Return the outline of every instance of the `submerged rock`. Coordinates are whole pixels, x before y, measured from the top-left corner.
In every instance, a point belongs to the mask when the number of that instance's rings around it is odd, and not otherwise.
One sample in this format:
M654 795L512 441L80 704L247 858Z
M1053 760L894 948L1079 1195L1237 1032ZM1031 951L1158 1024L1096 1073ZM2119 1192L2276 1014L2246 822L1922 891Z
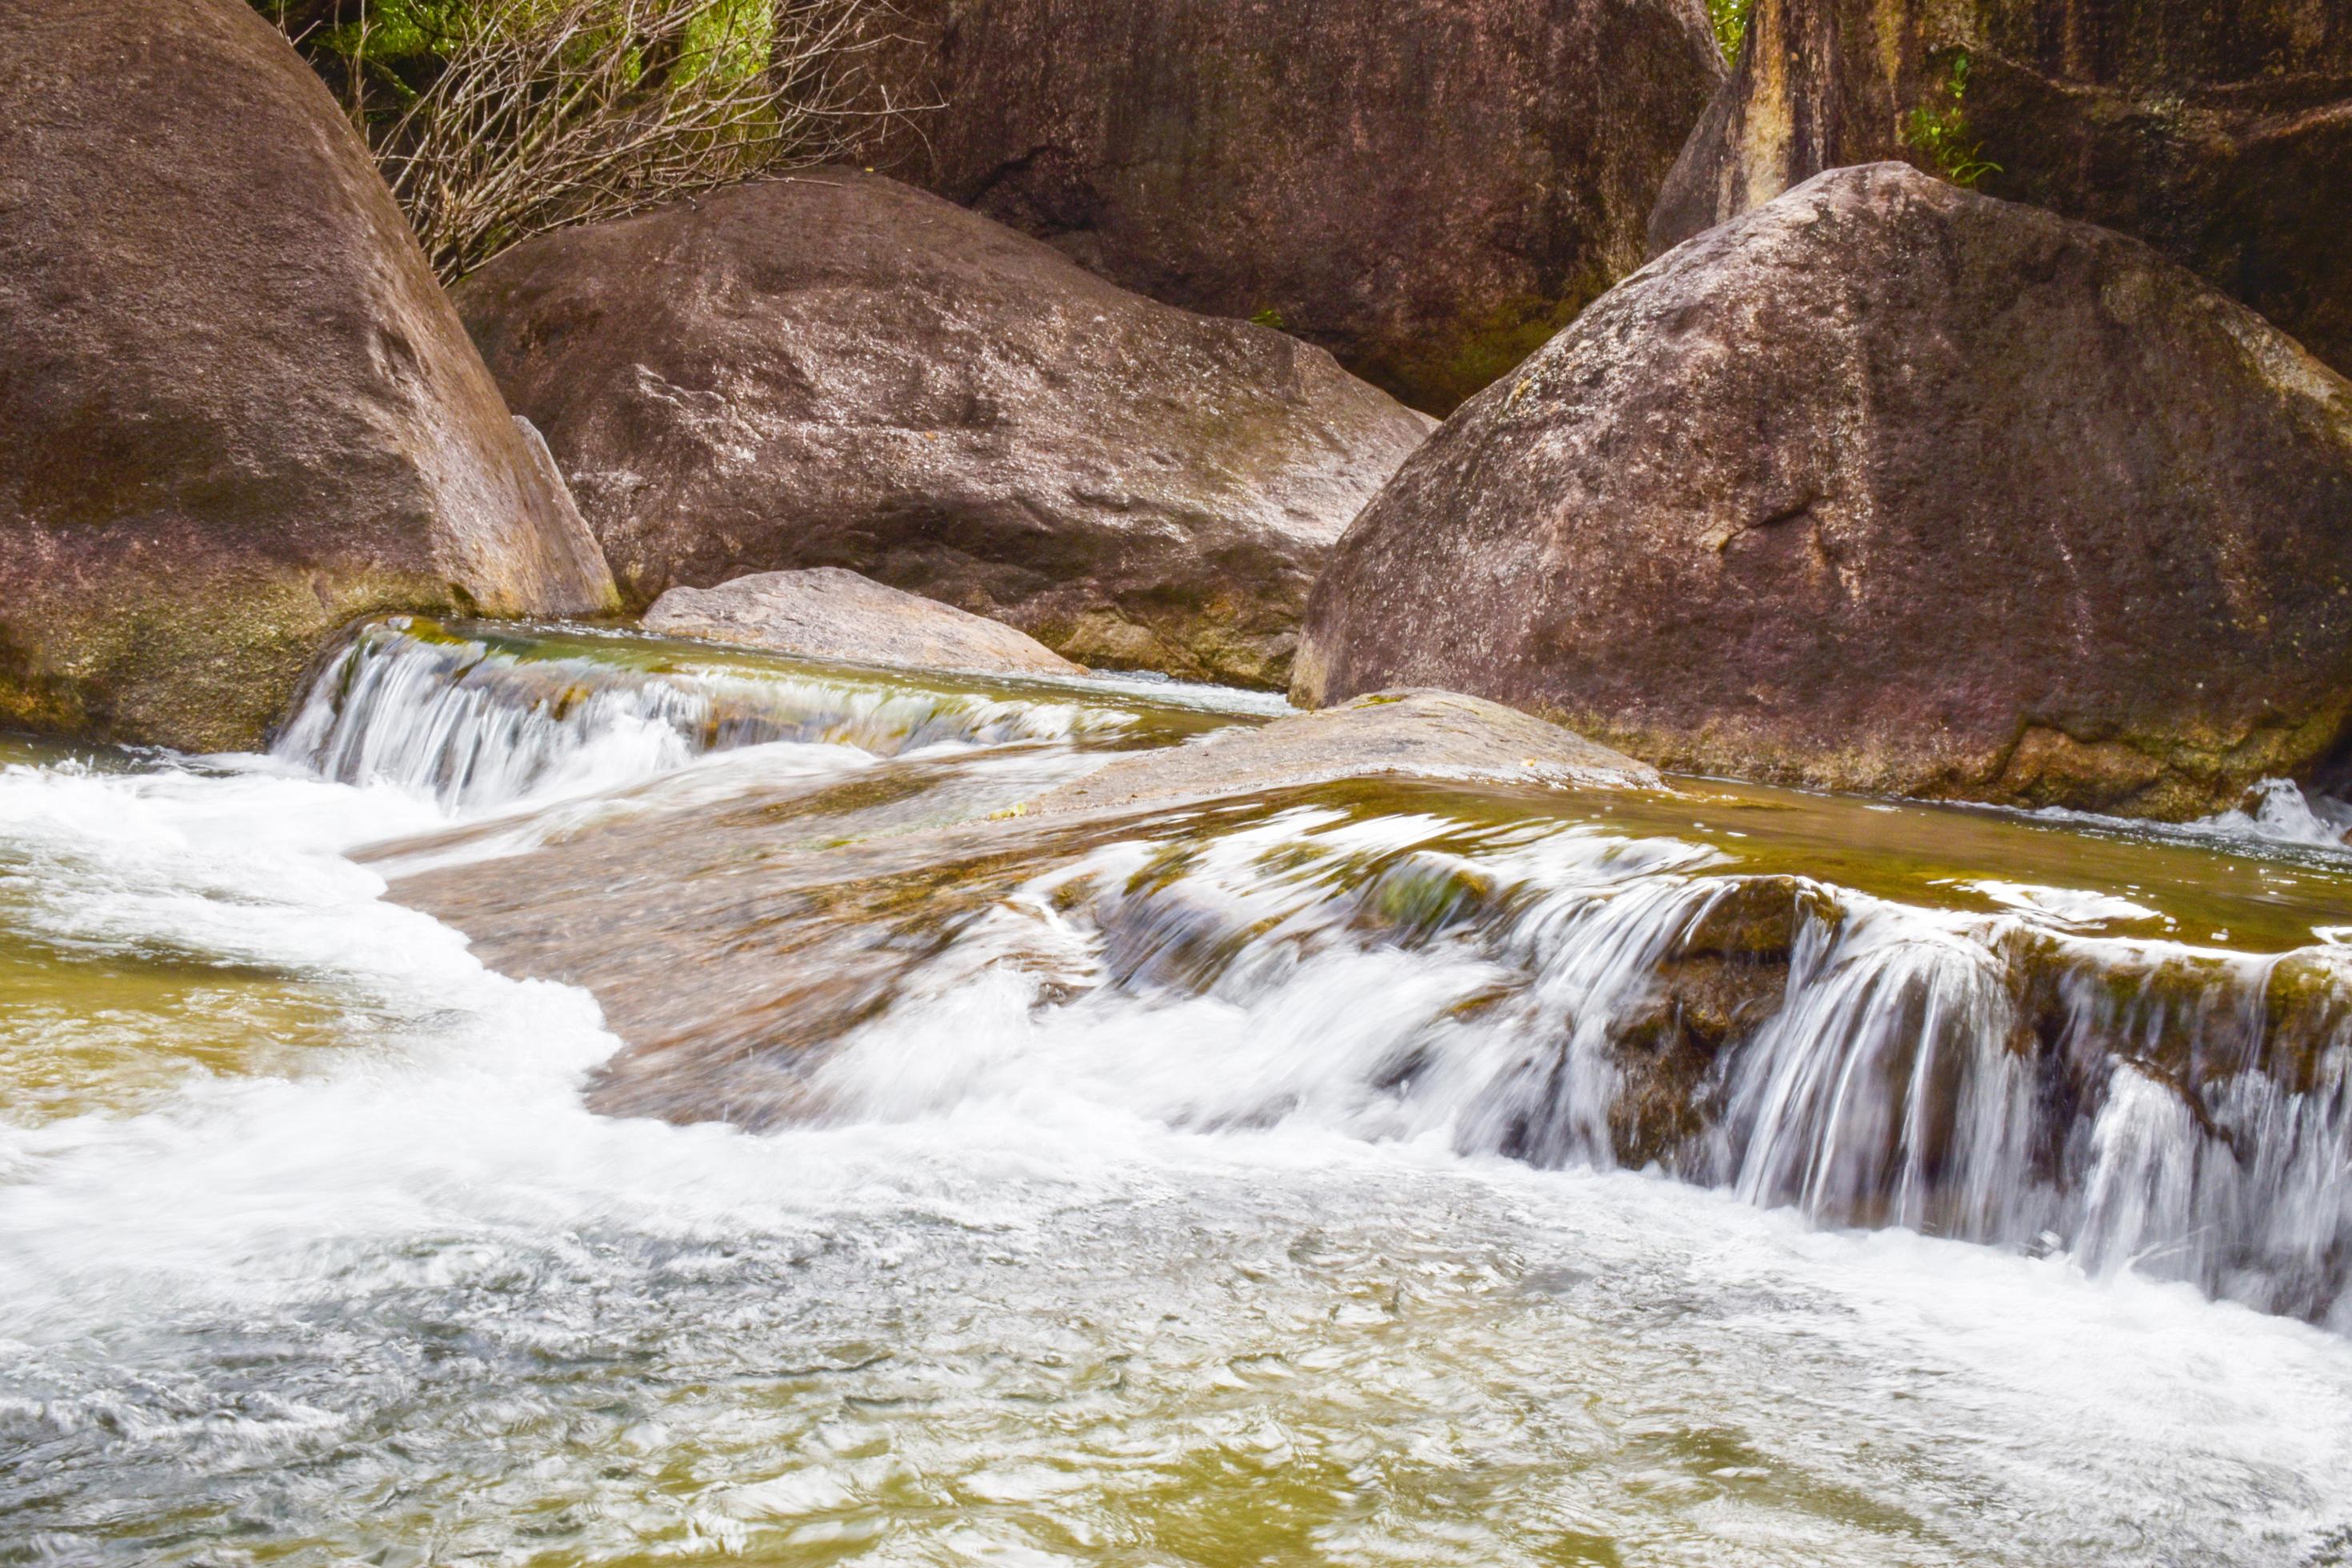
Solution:
M625 220L550 234L509 250L459 289L460 306L507 394L546 434L625 591L641 605L669 589L782 568L835 565L1012 624L1074 659L1268 687L1285 681L1306 593L1329 543L1428 429L1428 421L1342 372L1328 355L1275 331L1161 307L1087 275L1048 247L908 186L849 171L739 187Z
M1756 0L1738 67L1685 148L1650 223L1653 253L1768 200L1827 168L1895 158L1973 182L1986 194L2026 202L2142 237L2271 319L2340 371L2352 372L2352 252L2341 237L2352 203L2352 13L2337 0L2292 0L2187 7L2168 0Z
M915 595L901 593L841 568L822 568L742 577L711 589L671 588L643 617L646 629L662 634L739 644L814 658L926 668L1009 674L1083 675L1086 670L1011 627Z
M1155 298L1218 315L1270 319L1333 351L1344 364L1416 406L1443 414L1519 362L1641 258L1647 215L1667 172L1724 72L1703 8L1694 0L1353 0L1308 5L1212 1L1171 6L1130 0L929 0L935 73L905 95L942 105L917 118L922 153L907 164L944 194L1051 242L1090 269Z
M1654 770L1561 728L1496 704L1445 690L1381 692L1326 711L1283 718L1262 727L1227 729L1187 747L1125 757L1038 800L1037 815L1103 810L1286 788L1347 779L1391 776L1494 783L1664 785Z
M1727 1071L1784 1006L1795 952L1808 926L1833 932L1844 918L1832 891L1804 878L1769 875L1727 877L1698 883L1697 897L1660 923L1666 928L1643 955L1643 977L1619 995L1596 1036L1610 1073L1604 1115L1595 1121L1589 1109L1562 1104L1554 1058L1541 1050L1487 1098L1492 1118L1482 1131L1500 1152L1538 1164L1558 1165L1602 1152L1618 1165L1696 1171L1711 1157L1710 1139L1724 1118Z
M1402 684L1445 685L1540 712L1663 766L1865 790L2188 817L2231 805L2259 778L2314 773L2338 749L2352 702L2352 387L2252 314L2124 237L1969 194L1895 163L1833 172L1674 251L1598 305L1526 367L1452 419L1352 527L1315 591L1295 696L1317 704Z
M609 576L562 484L514 424L364 151L322 86L269 25L235 0L4 0L0 13L0 725L205 750L256 746L329 632L362 614L404 607L512 616L601 610L614 603Z

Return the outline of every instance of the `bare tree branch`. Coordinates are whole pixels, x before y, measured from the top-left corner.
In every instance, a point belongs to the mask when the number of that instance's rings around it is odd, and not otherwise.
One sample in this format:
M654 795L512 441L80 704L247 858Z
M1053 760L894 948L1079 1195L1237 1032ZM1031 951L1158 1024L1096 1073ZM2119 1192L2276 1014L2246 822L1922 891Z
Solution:
M439 69L396 113L369 111L368 6L361 5L345 59L353 112L437 273L452 281L521 239L562 226L619 217L662 201L785 170L848 158L907 110L867 66L870 55L894 42L890 0L488 0L451 10L452 31L432 38Z

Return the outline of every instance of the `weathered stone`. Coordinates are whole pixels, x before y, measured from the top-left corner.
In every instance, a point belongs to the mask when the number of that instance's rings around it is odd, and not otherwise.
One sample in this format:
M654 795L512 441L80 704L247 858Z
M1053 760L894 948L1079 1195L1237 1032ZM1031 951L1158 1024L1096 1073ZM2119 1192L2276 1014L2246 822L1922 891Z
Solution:
M568 495L516 427L367 155L325 90L273 28L236 0L0 0L0 725L208 750L258 744L319 643L338 625L379 609L411 607L495 616L587 611L614 606L610 578Z
M913 8L937 47L933 72L908 84L902 98L942 106L915 117L921 155L901 162L909 177L1056 245L1092 270L1155 298L1213 314L1275 320L1414 405L1442 414L1510 368L1642 259L1646 216L1671 164L1724 73L1719 53L1697 0L1328 0L1314 5L1220 0L930 0Z
M823 568L741 577L712 589L671 588L644 616L645 629L666 635L738 644L814 658L924 668L1009 674L1083 675L1086 670L1010 626L883 585L842 568Z
M877 780L861 779L795 792L789 787L710 812L627 814L520 856L431 869L394 880L394 897L466 932L475 952L507 974L554 980L591 990L625 1049L603 1067L587 1089L590 1106L609 1114L700 1121L723 1118L758 1128L823 1116L826 1106L806 1079L807 1058L887 1008L971 922L1068 854L1051 832L1020 822L913 825L876 834L866 816ZM811 819L844 835L809 843Z
M2352 9L2338 0L2254 0L2221 5L2146 0L1756 0L1739 65L1682 153L1650 224L1653 254L1832 167L1897 158L1976 182L1979 190L2140 237L2273 320L2336 369L2352 372L2352 249L2341 237L2352 203Z
M2259 319L2131 239L1974 195L1895 163L1830 173L1671 253L1602 300L1512 380L1481 395L1414 457L1350 531L1316 588L1294 696L1313 704L1407 683L1466 689L1541 713L1665 767L1874 791L2187 816L2232 805L2253 780L2319 770L2345 738L2352 689L2352 387Z
M1328 354L1271 331L1157 306L1083 272L1049 247L909 187L853 172L831 171L734 189L622 221L549 234L509 251L459 289L460 307L510 400L543 430L627 594L643 605L676 584L706 585L753 572L833 564L1016 626L1074 659L1266 686L1285 680L1307 589L1332 540L1425 433L1429 422L1341 371Z
M1040 798L1033 809L1038 815L1116 809L1365 777L1395 776L1510 784L1593 784L1658 787L1663 784L1653 769L1554 725L1494 703L1448 691L1385 691L1327 711L1286 717L1262 727L1227 729L1187 747L1129 756Z

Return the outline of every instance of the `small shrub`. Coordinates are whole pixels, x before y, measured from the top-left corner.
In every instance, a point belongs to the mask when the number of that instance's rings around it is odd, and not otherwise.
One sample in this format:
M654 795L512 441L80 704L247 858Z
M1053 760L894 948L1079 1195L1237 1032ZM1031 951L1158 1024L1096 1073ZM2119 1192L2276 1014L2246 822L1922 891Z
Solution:
M1951 57L1939 102L1912 109L1903 119L1897 131L1901 144L1921 153L1944 178L1963 188L1973 188L1986 174L2002 172L2000 165L1981 158L1981 143L1969 141L1964 104L1970 63L1969 55L1960 50Z
M1707 8L1717 40L1727 65L1737 66L1754 0L1707 0Z

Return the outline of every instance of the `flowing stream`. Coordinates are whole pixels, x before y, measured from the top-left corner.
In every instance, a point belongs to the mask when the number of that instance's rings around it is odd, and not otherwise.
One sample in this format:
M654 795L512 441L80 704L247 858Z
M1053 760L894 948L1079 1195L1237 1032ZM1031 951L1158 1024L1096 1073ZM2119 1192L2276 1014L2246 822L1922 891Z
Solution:
M271 755L200 759L0 745L0 1563L1303 1564L2341 1564L2352 1562L2352 882L2340 808L2277 785L2230 817L2180 830L1673 781L1665 790L1358 777L1104 811L1056 807L1088 773L1283 713L1271 699L1138 679L994 681L812 666L619 633L386 621L327 659Z

